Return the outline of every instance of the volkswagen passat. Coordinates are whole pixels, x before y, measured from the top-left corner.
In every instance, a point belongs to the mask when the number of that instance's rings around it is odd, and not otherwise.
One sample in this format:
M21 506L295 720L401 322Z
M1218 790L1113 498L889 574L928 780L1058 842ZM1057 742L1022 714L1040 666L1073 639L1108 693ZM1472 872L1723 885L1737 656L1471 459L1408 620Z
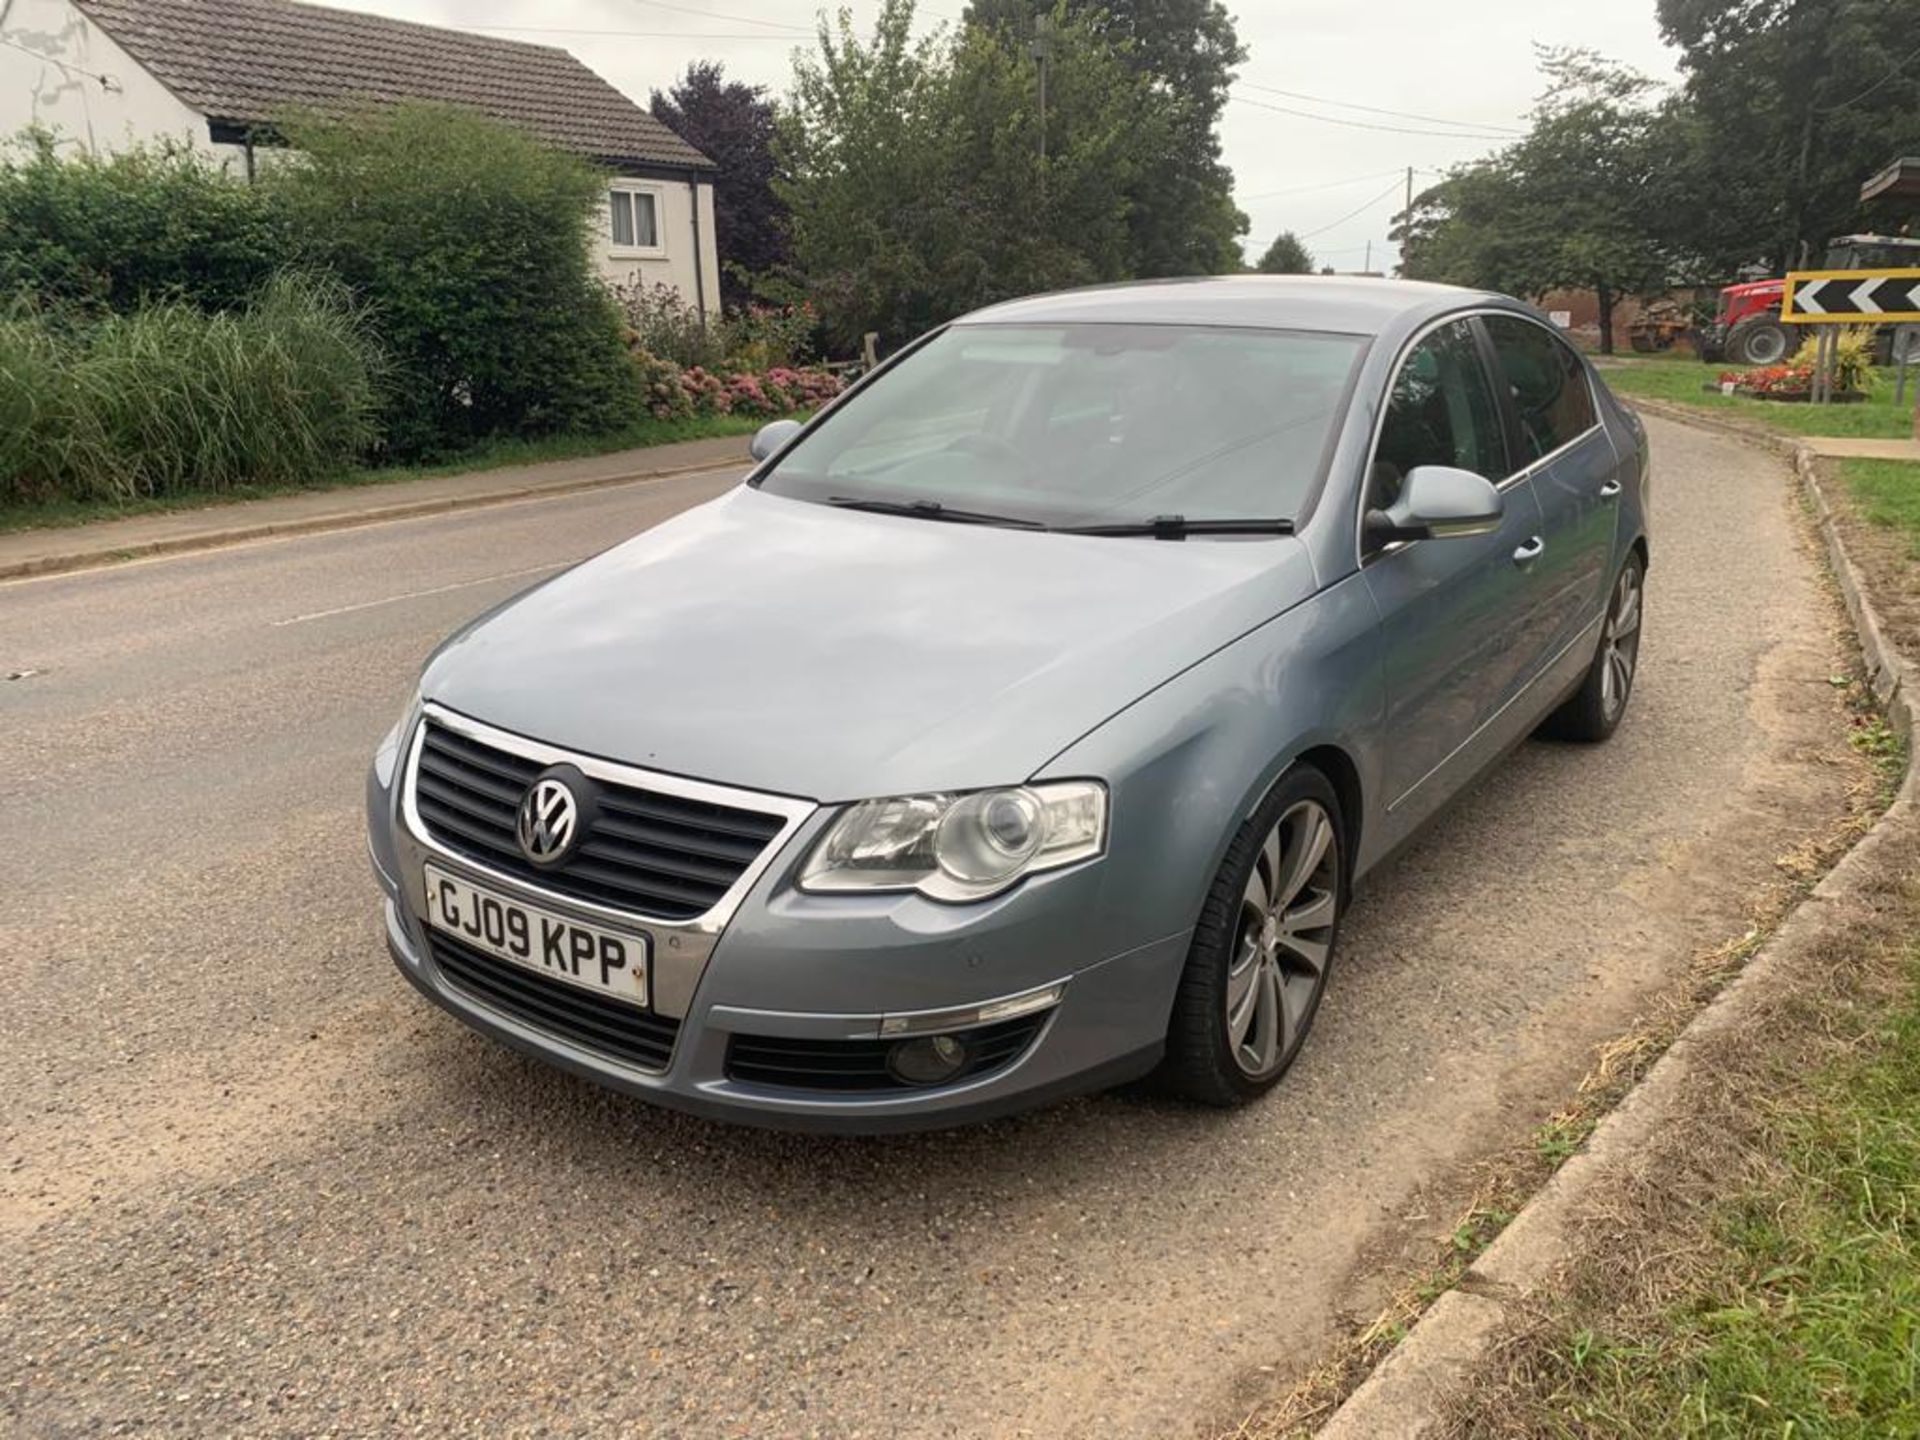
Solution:
M1256 1098L1288 1069L1320 1003L1353 885L1476 775L1537 727L1600 741L1619 724L1634 682L1646 561L1647 444L1638 422L1538 313L1500 296L1399 282L1247 277L1084 290L998 305L926 335L805 426L777 422L754 440L758 468L731 491L543 583L455 634L427 663L416 702L378 751L369 782L371 845L398 967L426 996L474 1028L601 1082L667 1105L763 1123L864 1130L952 1124L1154 1072L1175 1092L1218 1106Z

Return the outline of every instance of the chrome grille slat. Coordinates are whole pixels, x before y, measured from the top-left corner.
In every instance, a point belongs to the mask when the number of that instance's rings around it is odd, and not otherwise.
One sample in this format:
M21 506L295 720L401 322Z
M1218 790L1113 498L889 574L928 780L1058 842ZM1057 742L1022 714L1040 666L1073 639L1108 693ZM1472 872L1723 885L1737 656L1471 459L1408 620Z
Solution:
M702 805L698 802L672 800L664 796L656 797L660 804L628 799L618 795L602 796L602 806L615 813L688 828L738 836L763 842L780 830L781 822L778 816L761 816L749 811L728 811L720 807Z
M516 808L525 789L525 784L511 784L498 779L489 773L461 763L436 757L435 769L422 777L442 786L495 801L511 811Z
M738 865L749 864L760 852L764 843L699 832L684 833L618 819L603 810L595 828L596 836L645 848L674 849Z
M472 790L463 785L450 782L438 773L423 770L418 777L418 786L420 795L458 810L476 809L502 817L505 824L511 827L515 822L518 800L501 800L490 794Z
M678 860L669 855L658 855L623 847L610 847L596 841L590 841L581 848L582 866L591 861L600 863L583 869L581 873L595 875L627 869L670 877L697 886L716 886L723 894L737 872L730 867Z
M413 785L416 810L430 837L450 851L545 889L635 914L681 921L704 914L718 904L785 826L784 816L596 780L592 782L595 813L572 856L555 867L534 866L520 850L516 829L519 801L545 765L455 732L429 718L425 723Z
M522 787L538 773L540 766L528 760L496 750L436 725L431 727L429 738L433 749L437 754L499 776Z

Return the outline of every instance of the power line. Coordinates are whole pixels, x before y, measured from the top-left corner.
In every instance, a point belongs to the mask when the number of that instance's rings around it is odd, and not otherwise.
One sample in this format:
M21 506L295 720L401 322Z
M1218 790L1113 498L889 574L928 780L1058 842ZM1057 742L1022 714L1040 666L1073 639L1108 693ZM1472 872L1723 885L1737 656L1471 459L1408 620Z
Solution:
M630 3L644 4L657 9L696 16L706 20L722 20L809 35L814 33L811 27L797 26L787 22L780 22L675 4L668 0L630 0Z
M1374 114L1485 131L1497 131L1516 136L1525 135L1527 131L1486 122L1470 122L1343 101L1305 93L1292 91L1248 81L1240 81L1242 87L1275 95Z
M1275 197L1337 188L1379 179L1389 174L1402 176L1405 167L1395 167L1390 170L1362 176L1350 177L1340 180L1290 187L1235 197L1237 202L1248 202Z
M1851 107L1876 92L1892 79L1903 77L1905 67L1915 59L1920 57L1920 49L1916 49L1894 64L1888 72L1863 90L1848 99L1829 106L1816 107L1816 113L1829 114Z
M1229 98L1243 104L1274 112L1346 127L1393 133L1455 139L1507 140L1511 138L1510 134L1472 131L1449 131L1418 129L1367 122L1320 114L1279 105L1231 92Z
M655 31L616 29L581 29L568 27L518 26L485 25L471 28L489 33L568 35L602 38L670 38L692 40L752 40L799 44L808 38L796 33Z
M1397 178L1395 183L1389 186L1371 199L1339 219L1305 234L1296 236L1303 242L1337 228L1356 218L1393 194L1401 187Z

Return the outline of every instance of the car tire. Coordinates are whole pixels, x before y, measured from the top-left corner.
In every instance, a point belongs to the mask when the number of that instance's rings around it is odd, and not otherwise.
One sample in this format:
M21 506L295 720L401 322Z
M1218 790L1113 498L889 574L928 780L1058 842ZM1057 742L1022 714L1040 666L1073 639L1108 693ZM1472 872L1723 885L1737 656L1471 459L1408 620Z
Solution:
M1346 827L1336 791L1321 771L1303 764L1288 771L1235 834L1207 896L1175 998L1159 1080L1162 1089L1191 1101L1224 1108L1245 1104L1272 1089L1289 1067L1304 1041L1325 990L1345 901Z
M1644 565L1638 551L1632 552L1621 568L1610 591L1599 646L1579 689L1548 717L1541 730L1556 738L1591 743L1604 742L1614 733L1625 713L1635 680L1644 604Z
M1734 363L1744 365L1767 366L1781 363L1794 353L1798 343L1788 328L1774 316L1744 319L1732 328L1727 341L1727 356Z

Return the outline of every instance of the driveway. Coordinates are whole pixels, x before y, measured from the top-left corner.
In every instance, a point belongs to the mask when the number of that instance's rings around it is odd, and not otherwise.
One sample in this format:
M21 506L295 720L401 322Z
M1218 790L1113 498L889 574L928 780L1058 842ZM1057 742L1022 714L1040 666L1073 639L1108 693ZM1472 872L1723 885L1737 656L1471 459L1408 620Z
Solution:
M1197 1112L1133 1094L1102 1096L965 1132L881 1140L827 1140L726 1129L605 1094L481 1040L418 1000L385 958L360 828L361 769L433 641L463 618L548 572L725 488L724 472L0 586L0 670L44 673L0 684L4 826L0 896L0 1416L18 1433L497 1433L791 1436L1165 1436L1230 1422L1378 1301L1381 1257L1449 1223L1474 1159L1539 1122L1613 1034L1702 948L1742 931L1745 898L1776 875L1773 859L1844 809L1845 712L1829 679L1844 653L1780 463L1732 442L1654 421L1656 531L1640 689L1622 733L1602 749L1528 743L1361 895L1313 1044L1271 1102L1234 1115Z

